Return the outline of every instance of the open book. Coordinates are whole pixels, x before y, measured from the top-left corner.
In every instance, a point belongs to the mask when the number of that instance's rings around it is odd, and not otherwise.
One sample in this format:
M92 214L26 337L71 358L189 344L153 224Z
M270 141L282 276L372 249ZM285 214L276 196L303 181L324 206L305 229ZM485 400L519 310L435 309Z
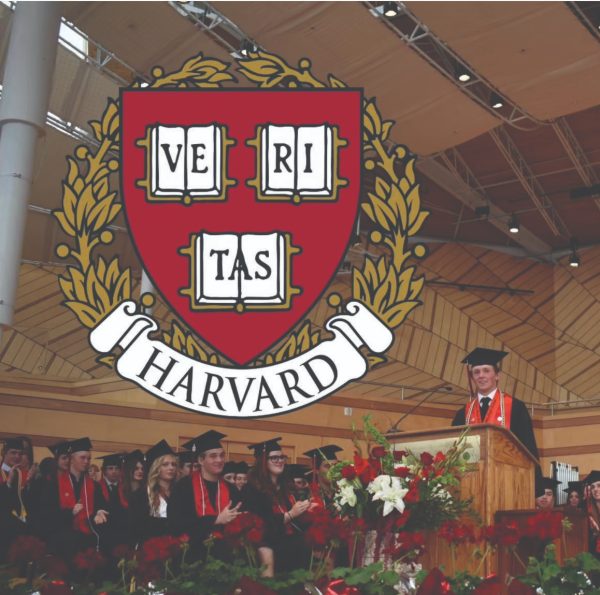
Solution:
M140 144L145 147L147 152L146 167L146 179L139 184L147 189L147 198L152 201L165 201L182 200L188 204L195 200L224 200L226 185L235 183L226 179L226 148L234 142L227 139L225 126L217 124L190 126L174 126L159 124L148 127L147 136Z
M247 143L257 148L258 158L257 177L248 184L256 188L259 200L337 200L337 187L345 185L346 180L338 178L338 149L348 143L337 138L337 128L328 124L295 126L267 124L259 127L257 138Z
M240 312L246 309L282 309L290 307L292 295L299 293L299 289L291 286L291 257L300 251L291 245L289 234L279 232L267 233L247 233L239 234L229 233L215 234L203 232L193 235L190 246L181 252L191 257L190 277L190 286L181 292L190 297L192 309L235 309Z

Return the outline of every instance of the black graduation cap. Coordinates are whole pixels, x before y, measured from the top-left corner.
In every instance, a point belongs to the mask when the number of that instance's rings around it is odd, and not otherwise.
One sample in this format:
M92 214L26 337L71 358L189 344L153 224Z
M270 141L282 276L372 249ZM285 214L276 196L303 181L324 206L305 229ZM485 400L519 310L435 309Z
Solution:
M145 459L144 453L140 450L139 449L135 449L135 450L125 454L125 459L127 463L138 462L138 461L143 463Z
M235 473L238 474L247 474L249 470L249 465L245 461L241 461L235 464Z
M196 461L197 457L197 453L192 451L181 451L177 453L176 453L179 459L180 464L191 463L197 462Z
M584 482L579 480L577 481L569 481L568 483L568 487L562 490L566 493L568 494L574 491L578 492L579 494L583 494L584 486Z
M1 439L4 443L5 450L20 450L20 451L24 450L25 446L21 437L9 437Z
M309 468L304 465L298 464L288 464L286 467L289 476L293 479L300 478L305 479L306 474L310 472Z
M319 467L324 460L337 460L337 457L335 453L339 452L343 450L342 448L334 444L330 444L304 452L303 454L313 460L315 466Z
M232 473L236 473L237 465L238 464L232 461L227 461L224 465L222 473L223 475Z
M509 352L495 350L486 348L477 347L464 358L461 363L471 366L488 365L497 366L500 362Z
M70 454L82 451L88 451L92 450L92 443L88 437L85 437L73 440L68 442L68 453Z
M600 481L600 471L594 470L592 470L586 477L584 481L585 485L590 485L593 483Z
M560 482L552 478L543 477L538 481L536 483L536 490L535 497L542 497L547 489L554 491Z
M48 448L55 458L59 457L60 455L69 454L69 441L65 440L52 445L48 446Z
M111 466L115 466L121 468L124 462L127 453L114 453L116 454L111 454L100 457L97 457L103 461L102 466L103 468Z
M156 459L167 454L174 455L176 454L174 452L166 441L163 439L153 446L146 452L145 459L148 466L150 466Z
M220 440L224 438L226 435L214 430L210 430L190 440L182 445L183 447L192 451L198 454L202 453L208 450L222 448Z
M248 449L254 451L255 458L259 458L263 455L267 455L271 452L276 451L281 451L282 449L278 442L278 441L282 439L281 437L277 437L259 443L248 445Z

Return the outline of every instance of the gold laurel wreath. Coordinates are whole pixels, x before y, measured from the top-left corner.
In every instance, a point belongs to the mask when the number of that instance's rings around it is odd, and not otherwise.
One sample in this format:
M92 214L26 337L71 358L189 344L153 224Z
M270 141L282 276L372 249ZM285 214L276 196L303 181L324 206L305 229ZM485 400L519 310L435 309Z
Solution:
M426 253L423 245L417 245L411 250L406 247L407 238L418 233L429 213L421 207L419 188L414 172L415 158L407 158L408 152L404 146L390 144L389 137L394 121L383 121L374 99L364 101L363 112L363 138L364 164L366 169L381 172L375 179L374 192L368 192L369 202L361 205L363 211L376 227L370 236L372 242L387 247L390 256L383 254L376 260L366 256L362 270L353 266L352 298L362 302L391 329L398 327L410 312L421 303L418 299L423 287L424 277L415 277L416 267L406 264L410 256L423 257ZM277 86L319 88L345 88L345 84L331 74L327 79L328 85L314 77L310 70L311 62L306 59L300 60L296 70L278 56L261 51L247 53L249 58L239 60L240 73L264 89ZM292 333L284 345L287 350L282 354L282 347L271 359L281 362L281 356L287 354L296 339L296 354L307 350L319 341L321 333L311 331L310 325L304 326L296 336ZM370 368L387 360L382 355L369 354L368 359ZM339 296L330 296L329 304L341 307ZM399 176L396 170L403 165L403 175ZM304 340L300 342L295 338L302 333Z
M131 298L131 270L120 270L117 256L108 263L101 255L93 259L94 249L103 244L110 244L114 238L112 225L122 208L115 192L110 192L109 175L118 169L119 131L119 112L117 102L110 99L101 120L89 123L99 145L96 151L82 145L75 150L75 159L68 157L68 172L63 184L62 208L52 211L62 229L73 241L57 245L56 253L61 259L72 258L75 262L58 278L65 302L85 327L93 328L122 301ZM387 145L393 121L383 121L374 100L367 100L363 110L363 144L366 169L380 168L384 175L376 177L374 191L368 193L369 203L362 204L362 210L377 227L370 239L389 248L391 258L383 254L377 261L366 256L363 269L353 268L353 298L362 302L391 329L400 325L411 310L421 303L418 298L423 286L423 278L415 278L415 267L405 264L409 256L423 257L426 251L419 244L411 250L406 249L406 239L418 232L428 214L421 206L418 187L414 174L414 158L405 162L403 177L396 174L397 165L407 154L404 147ZM241 74L261 87L306 87L321 88L327 86L310 73L310 62L304 59L299 62L299 69L294 69L278 56L259 51L239 60ZM167 74L160 68L153 68L150 88L219 88L224 82L236 80L228 71L228 65L216 59L206 59L200 54L185 62L180 70ZM310 320L306 320L286 338L280 348L256 361L257 365L281 362L307 351L320 342L320 330L313 329ZM204 349L194 336L173 319L170 330L162 330L162 337L167 345L196 360L216 364L219 356ZM114 367L115 355L99 356L97 362ZM368 357L370 368L387 360L371 353ZM330 75L328 81L330 87L341 88L347 85ZM341 298L330 295L329 305L341 308ZM140 309L151 304L147 296L139 296Z

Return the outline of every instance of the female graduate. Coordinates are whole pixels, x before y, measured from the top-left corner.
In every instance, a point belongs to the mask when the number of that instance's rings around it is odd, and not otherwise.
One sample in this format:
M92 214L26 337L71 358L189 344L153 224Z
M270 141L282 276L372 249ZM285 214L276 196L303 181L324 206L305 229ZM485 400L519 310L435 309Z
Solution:
M249 473L248 482L242 495L245 509L261 517L265 524L264 542L258 549L259 560L264 568L263 576L273 576L275 572L284 572L307 566L310 553L304 541L303 531L306 527L305 513L315 507L311 500L296 500L292 492L292 486L285 470L287 458L278 442L282 438L276 438L248 446L254 453L256 463Z
M129 509L129 522L131 538L134 544L139 544L152 537L168 535L167 507L171 492L176 480L178 463L176 455L165 440L161 440L146 453L146 462L150 465L146 488L138 490L132 494Z

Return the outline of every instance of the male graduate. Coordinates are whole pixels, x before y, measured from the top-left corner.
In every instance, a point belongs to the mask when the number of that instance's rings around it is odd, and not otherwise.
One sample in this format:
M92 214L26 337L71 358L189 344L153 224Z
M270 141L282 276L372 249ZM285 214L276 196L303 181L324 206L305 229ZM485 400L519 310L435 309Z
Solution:
M189 449L196 453L200 468L189 476L181 479L175 486L168 504L168 517L171 532L175 535L188 534L190 538L190 556L194 559L201 558L205 550L204 541L211 536L213 531L217 531L237 518L240 513L239 491L220 477L225 463L225 453L220 441L225 435L212 429L183 444L184 448ZM227 549L221 541L217 541L211 550L213 556L225 559L229 558Z
M59 471L55 477L46 481L41 491L41 497L38 508L41 534L48 544L49 549L67 561L76 553L90 547L98 547L99 541L98 526L106 522L108 517L107 511L100 508L102 497L99 486L86 474L90 463L92 445L88 437L70 441L68 449L70 456L69 471Z
M27 532L26 522L27 514L23 500L23 478L20 465L24 447L21 438L7 438L4 442L1 452L0 479L0 563L4 559L11 542L18 536Z
M555 506L555 491L560 482L554 479L547 477L542 477L536 484L536 508L545 511L552 510Z
M121 475L126 453L110 454L102 457L102 476L99 484L103 499L99 503L100 508L108 512L107 522L98 529L101 536L101 544L104 551L110 554L116 545L127 543L128 539L128 502L124 493Z
M524 403L500 390L498 386L500 370L499 363L506 356L507 352L478 347L466 356L461 362L467 365L467 371L469 378L469 387L472 397L471 401L457 412L452 423L453 426L470 425L485 423L502 426L510 430L537 460L538 452L530 416Z
M240 491L244 488L248 481L249 465L244 461L236 463L235 469L234 482L236 488Z
M313 474L311 487L313 491L313 496L321 498L327 508L330 508L333 504L334 489L328 476L329 469L337 462L337 458L336 453L342 451L342 448L334 444L329 444L308 451L302 454L312 459L312 468Z
M178 458L179 465L178 474L178 480L190 475L193 470L193 465L196 460L196 453L192 451L181 451L176 453Z

